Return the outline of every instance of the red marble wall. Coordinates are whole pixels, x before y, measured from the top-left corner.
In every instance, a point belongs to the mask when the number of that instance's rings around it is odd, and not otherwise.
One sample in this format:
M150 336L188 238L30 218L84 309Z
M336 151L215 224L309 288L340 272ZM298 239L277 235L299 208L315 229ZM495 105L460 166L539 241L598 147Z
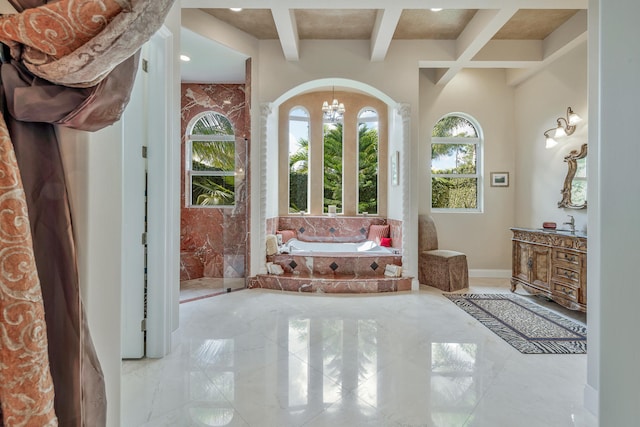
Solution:
M267 218L267 234L272 234L279 230L283 230L288 229L295 230L299 233L302 227L306 236L321 237L326 237L325 241L356 241L367 237L369 226L372 224L390 224L390 236L392 239L392 248L402 249L402 221L377 217L350 217L338 216L334 217L324 216L312 216L304 215L302 216L287 216L271 218Z
M248 222L247 217L249 210L248 199L249 155L250 121L248 117L247 96L244 84L183 84L181 92L181 153L181 229L180 240L181 280L205 277L244 277L247 267ZM234 207L188 207L188 196L184 193L189 190L185 172L185 137L188 126L197 114L210 111L226 115L234 126L236 138L236 169L242 168L245 172L244 179L236 178L236 203Z
M377 217L350 217L338 216L334 217L324 216L313 216L303 215L301 216L285 216L279 217L278 226L280 230L296 230L300 238L301 234L309 238L319 238L325 241L361 241L366 240L370 224L385 224L385 219Z
M392 248L402 249L402 240L403 236L402 231L402 226L403 222L400 220L391 219L387 219L387 222L390 226L390 236L392 240Z

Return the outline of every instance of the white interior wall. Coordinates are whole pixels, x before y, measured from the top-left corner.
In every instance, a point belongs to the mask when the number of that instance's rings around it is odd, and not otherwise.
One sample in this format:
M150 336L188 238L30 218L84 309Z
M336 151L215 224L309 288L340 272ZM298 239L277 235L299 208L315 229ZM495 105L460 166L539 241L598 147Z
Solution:
M598 0L590 0L589 8L588 63L589 137L591 142L587 159L588 167L588 180L589 184L587 198L591 206L588 210L588 237L587 270L588 283L587 290L588 312L588 337L589 349L587 361L587 381L584 398L585 407L593 413L598 414L599 369L601 348L600 331L600 294L601 290L600 277L600 212L602 208L600 201L599 174L599 153L601 145L599 135L599 63L599 13Z
M587 44L583 43L571 52L517 87L515 91L515 132L516 154L515 206L516 212L514 225L523 227L540 228L544 221L552 221L557 223L559 228L568 220L568 215L574 215L577 230L586 230L588 208L582 210L558 208L557 203L562 199L561 192L567 171L567 165L564 161L564 156L588 141L589 112L587 106ZM556 127L556 118L566 117L567 106L571 108L584 119L578 125L573 135L558 139L559 144L551 149L545 149L544 131Z
M402 143L403 139L403 128L402 117L395 108L389 108L389 128L390 134L388 142L388 159L385 159L388 165L388 177L387 182L382 184L387 186L387 217L395 219L402 220L403 197L403 191L400 191L400 180L398 186L392 183L391 159L395 152L402 153L403 149ZM402 167L402 159L399 159L399 163L398 167Z
M591 301L589 306L598 305L599 341L599 421L601 426L626 426L637 425L640 418L640 369L638 365L640 342L637 338L637 327L640 323L638 272L640 229L637 218L640 207L640 190L635 175L640 157L640 145L635 124L638 119L640 92L640 49L628 46L640 39L640 27L636 19L640 14L640 3L635 0L602 0L590 2L599 19L593 29L598 47L597 62L590 62L590 70L597 74L598 111L597 128L599 202L595 227L599 233L599 252L594 255L600 259L600 270L595 277L589 277L590 284L599 287L599 300Z
M107 422L109 426L119 426L120 410L121 342L121 291L120 287L122 210L121 186L122 166L122 127L119 122L98 132L90 133L63 128L59 128L60 142L70 199L77 249L78 270L81 293L94 345L104 374L107 399Z
M179 292L180 238L179 234L180 220L180 172L181 142L180 125L181 109L180 101L181 97L180 61L176 59L180 57L180 38L181 16L180 2L178 1L173 6L165 20L164 26L173 36L172 69L167 75L171 78L166 84L170 86L169 97L172 100L167 107L172 123L168 124L169 140L174 142L173 147L167 151L169 157L168 162L174 168L170 175L171 186L168 190L173 194L175 204L171 213L166 215L177 227L177 233L169 238L171 245L167 250L169 254L168 262L175 266L174 277L178 282L172 291L173 296L169 302L171 314L171 325L174 332L179 328ZM172 337L174 347L177 340Z
M265 167L267 172L264 175L266 191L265 198L265 214L266 218L272 218L278 216L278 203L279 197L278 193L279 185L277 166L279 163L278 128L279 115L277 108L271 107L269 116L265 119L269 121L266 124L266 142L261 142L266 144L265 157Z
M599 379L598 371L600 338L599 313L600 286L598 282L600 257L599 232L596 227L598 215L598 163L597 117L591 117L598 111L597 82L597 40L594 29L598 21L591 5L589 16L590 39L589 46L585 43L520 85L516 90L516 123L517 137L516 226L539 228L544 221L555 221L560 227L572 214L575 218L577 229L588 232L588 310L589 320L588 329L589 349L587 373L587 383L585 387L585 407L597 414ZM578 149L584 143L588 143L588 175L589 179L588 198L589 208L582 210L565 209L557 207L567 168L564 158L571 150ZM555 148L546 149L543 132L555 126L557 117L564 117L569 106L583 118L573 135L560 140Z
M484 206L482 212L466 213L432 213L438 232L439 246L444 249L456 250L466 253L470 270L483 270L482 275L509 275L511 267L511 234L509 228L514 225L514 202L515 192L514 181L517 177L515 164L514 89L506 84L505 70L478 69L461 71L446 87L435 86L423 73L420 78L420 131L422 136L419 142L419 171L418 179L422 186L419 213L431 212L430 171L430 137L433 127L442 116L454 112L466 113L476 119L481 127L484 138L481 159L484 175L481 191L484 197ZM510 172L510 187L490 187L490 172Z

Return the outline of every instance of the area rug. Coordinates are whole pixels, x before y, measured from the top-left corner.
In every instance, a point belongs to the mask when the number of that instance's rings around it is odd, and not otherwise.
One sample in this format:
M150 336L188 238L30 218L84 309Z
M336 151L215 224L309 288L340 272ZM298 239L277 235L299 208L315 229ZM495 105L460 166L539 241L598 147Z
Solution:
M585 326L564 317L515 295L509 294L443 294L449 299L484 325L520 352L526 354L583 354L587 352L587 331Z

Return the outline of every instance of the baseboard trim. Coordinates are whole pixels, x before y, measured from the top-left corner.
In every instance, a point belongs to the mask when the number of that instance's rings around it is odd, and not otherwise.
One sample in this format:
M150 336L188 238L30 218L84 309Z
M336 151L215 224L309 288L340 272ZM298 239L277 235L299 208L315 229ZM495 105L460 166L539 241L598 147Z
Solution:
M598 416L598 409L599 395L598 390L592 387L591 385L587 384L584 390L584 405L586 409L590 412L596 417Z
M469 272L469 277L493 278L510 278L512 274L511 270L484 269L470 269Z

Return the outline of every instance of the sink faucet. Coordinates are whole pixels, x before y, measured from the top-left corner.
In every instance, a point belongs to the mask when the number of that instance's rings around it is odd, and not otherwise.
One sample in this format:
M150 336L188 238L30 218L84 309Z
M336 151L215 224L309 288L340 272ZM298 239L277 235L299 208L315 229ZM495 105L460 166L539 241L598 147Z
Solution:
M562 224L565 225L569 225L572 233L575 233L575 220L573 216L572 215L568 215L568 216L570 219L571 220Z

